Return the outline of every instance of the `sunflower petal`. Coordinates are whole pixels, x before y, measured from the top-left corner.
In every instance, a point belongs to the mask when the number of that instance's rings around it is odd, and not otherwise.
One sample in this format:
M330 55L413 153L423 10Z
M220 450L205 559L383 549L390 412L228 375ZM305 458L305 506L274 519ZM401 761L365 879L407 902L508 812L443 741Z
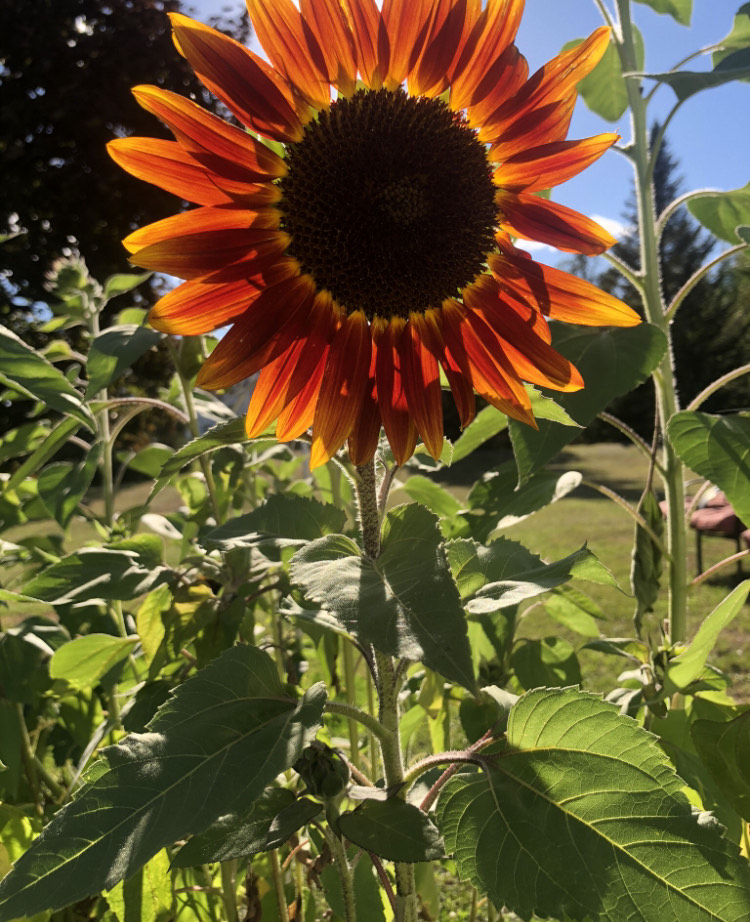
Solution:
M376 377L378 401L384 428L397 463L403 464L413 455L416 445L417 431L409 411L404 388L400 356L400 342L404 332L405 321L397 316L387 321L377 317L373 322L373 336L377 350L376 363Z
M560 101L541 106L515 121L505 125L499 138L491 144L488 159L492 162L504 161L532 147L564 140L568 132L577 96L574 91Z
M171 12L170 16L179 50L185 56L204 85L234 113L244 124L273 139L288 142L298 141L302 136L302 125L287 85L276 72L247 48L223 34L181 14Z
M110 156L124 169L138 178L151 183L185 200L201 205L217 205L232 202L231 197L214 183L205 168L173 141L147 138L130 137L111 141L106 145Z
M405 394L408 407L417 428L430 454L437 460L441 456L443 445L443 423L442 398L437 357L427 348L425 340L429 338L429 333L425 333L423 314L412 313L402 335L400 346L400 356Z
M360 78L366 86L375 90L380 89L387 74L390 57L390 44L384 21L375 0L341 0L351 25L354 44L355 58Z
M607 133L578 141L564 141L543 145L516 155L511 159L506 161L495 171L494 182L503 188L518 191L534 192L553 187L566 181L579 173L604 154L620 137L615 133Z
M515 235L548 244L566 252L596 255L600 254L617 242L609 232L592 220L567 207L526 192L514 193L500 191L496 197L496 201L502 213L502 226Z
M313 32L324 59L328 83L338 87L343 95L350 96L355 91L357 67L354 52L354 42L344 13L338 0L301 0L300 8L304 22Z
M376 379L377 346L373 341L369 375L361 410L348 439L348 450L351 463L357 466L363 464L374 456L379 440L382 421L378 405Z
M389 38L390 50L388 73L385 83L387 89L396 89L408 75L422 48L426 37L426 30L432 7L432 0L383 0L382 14Z
M289 441L300 437L303 433L312 428L319 392L327 362L330 347L326 347L318 363L300 392L294 397L280 413L276 428L276 438L281 441Z
M368 374L371 356L371 339L368 321L362 311L356 311L344 319L331 345L316 408L313 424L313 439L311 448L310 467L314 468L328 461L342 445L354 427L362 406L369 378Z
M324 55L314 34L305 24L299 11L291 0L245 0L254 29L261 44L277 71L285 76L291 85L317 110L330 103L330 92Z
M431 97L439 96L449 85L451 66L462 48L470 28L475 22L478 14L479 4L478 0L438 0L434 5L425 43L421 53L408 78L408 87L410 94Z

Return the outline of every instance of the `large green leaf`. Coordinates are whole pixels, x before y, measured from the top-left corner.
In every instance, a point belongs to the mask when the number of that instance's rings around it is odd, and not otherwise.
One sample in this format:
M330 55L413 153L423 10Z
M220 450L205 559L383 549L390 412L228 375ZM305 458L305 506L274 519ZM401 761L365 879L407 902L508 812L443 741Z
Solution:
M668 84L673 90L679 101L683 102L699 92L737 80L745 80L750 78L750 48L733 52L725 58L711 71L672 71L654 74L643 74L645 78Z
M507 428L508 424L508 417L495 408L490 406L483 407L463 431L454 444L453 449L452 463L456 463L469 455L477 448L495 435Z
M688 202L687 207L693 216L719 238L736 245L741 238L737 231L738 227L750 225L750 182L745 186L734 190L726 191L711 190L691 198Z
M595 113L608 121L617 122L627 110L629 103L626 83L623 73L621 61L617 46L612 39L600 61L592 72L577 84L577 88L586 105ZM643 38L639 30L633 27L636 57L636 68L640 70L644 66L645 54ZM577 46L584 39L577 39L563 45L563 50Z
M89 399L97 394L118 378L152 347L161 341L163 334L149 328L132 324L124 324L108 328L93 340L86 364L88 379L86 395Z
M317 500L291 493L287 494L276 493L270 496L265 502L249 513L231 519L223 525L209 531L200 541L207 547L226 551L234 548L267 545L279 547L299 545L327 534L340 532L345 525L346 513L332 504L323 503Z
M519 485L516 464L510 461L493 471L488 472L472 489L467 499L468 512L464 513L464 518L468 521L472 537L486 543L495 531L516 524L541 509L561 499L579 486L581 479L580 473L572 471L563 473L547 471L531 475Z
M4 491L13 491L28 477L32 475L57 453L59 449L64 446L72 435L80 426L80 421L74 417L68 417L55 426L41 444L33 450L32 454L16 469L4 486Z
M381 553L375 561L363 556L357 544L342 535L327 536L311 543L296 553L291 562L291 579L304 590L306 597L326 610L345 630L384 653L422 662L431 669L471 690L475 688L465 617L457 588L447 564L436 517L421 505L399 506L389 512L384 523Z
M453 494L430 479L422 475L416 474L408 477L404 483L399 486L410 498L426 507L440 517L449 517L455 515L462 509L462 505Z
M750 710L728 722L720 722L702 719L695 721L691 728L693 742L701 758L722 791L740 816L746 821L750 822L750 778L747 769L750 764Z
M57 605L83 601L92 598L122 601L137 597L153 588L167 578L171 572L166 566L155 562L153 551L155 547L161 548L161 541L155 536L142 535L128 543L123 542L117 548L83 548L78 552L68 555L40 572L21 588L25 595Z
M467 603L466 608L469 613L478 615L497 611L517 605L521 602L545 593L550 590L566 583L575 577L615 587L619 586L611 573L612 572L585 546L564 559L551 563L541 563L520 572L486 584L476 592L474 599Z
M750 414L738 414L727 416L718 416L692 411L685 411L674 415L667 425L668 436L678 454L687 467L718 486L723 490L739 518L750 527Z
M43 443L50 433L50 426L47 420L26 423L15 429L0 433L0 462L4 462L11 458L16 459L23 455L33 452Z
M539 639L519 639L514 647L510 661L514 675L524 690L528 690L542 686L551 687L561 687L581 684L582 679L580 665L573 646L563 638L552 636Z
M652 736L600 698L572 689L538 689L525 694L511 710L505 747L483 756L483 772L458 774L446 784L438 804L437 817L448 851L454 853L460 872L499 906L505 905L527 920L531 915L598 922L744 922L750 912L750 870L734 845L722 837L719 825L707 814L695 815L682 791L683 783Z
M635 531L635 540L632 554L631 573L631 587L636 600L635 624L639 633L644 615L652 610L660 591L662 567L662 551L660 546L656 544L651 536L640 524L636 522ZM653 491L649 491L643 497L637 509L656 536L662 536L664 529L664 520L659 503Z
M339 827L343 835L360 847L385 859L410 863L435 860L444 856L443 842L438 829L428 815L415 805L406 803L395 796L383 801L368 800L355 810L339 816Z
M553 346L578 367L586 383L584 390L571 394L555 394L555 398L578 424L585 427L618 396L626 393L645 380L658 365L667 348L666 336L655 326L644 323L631 329L607 328L577 328L556 324L553 337ZM552 421L538 420L538 430L510 420L510 432L521 482L525 482L533 473L539 470L578 434L577 430Z
M742 610L750 592L750 580L744 580L705 618L687 649L670 662L667 674L668 688L672 691L686 689L702 672L720 634Z
M132 875L163 847L193 833L199 833L223 815L251 803L278 774L290 768L314 736L320 722L326 691L317 684L299 701L288 697L271 657L253 646L233 647L178 688L149 725L149 733L129 735L121 744L103 751L104 761L96 765L91 782L58 814L0 884L0 922L71 904Z
M13 331L0 325L0 383L8 385L54 410L73 417L90 428L94 428L93 418L89 409L83 404L81 395L68 380L63 373L26 344Z
M61 679L80 689L93 688L115 666L127 658L139 641L139 637L116 637L111 635L94 633L73 639L56 650L50 662L50 674L53 679Z
M192 838L178 852L173 862L173 867L188 867L249 856L278 847L288 840L295 832L316 817L323 809L322 804L307 797L295 798L294 792L283 788L273 787L267 789L248 810L223 816L206 831Z
M686 26L690 25L692 10L692 0L635 0L650 7L657 13L671 15L677 22Z
M535 570L544 565L541 559L519 543L506 538L499 538L487 546L471 539L460 539L448 542L446 546L447 558L461 595L462 599L472 598L485 584L515 578L520 574Z
M166 850L162 849L142 868L130 878L117 884L107 896L107 901L119 922L164 922L173 917L171 910L173 901L172 884L169 874L169 858Z

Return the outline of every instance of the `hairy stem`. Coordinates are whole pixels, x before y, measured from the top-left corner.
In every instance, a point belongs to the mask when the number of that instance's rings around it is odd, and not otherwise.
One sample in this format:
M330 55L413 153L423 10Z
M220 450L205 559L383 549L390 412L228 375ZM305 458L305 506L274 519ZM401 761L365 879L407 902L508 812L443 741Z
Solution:
M343 901L345 908L345 922L356 922L357 912L352 873L352 869L347 858L343 843L329 826L325 824L322 828L339 874Z

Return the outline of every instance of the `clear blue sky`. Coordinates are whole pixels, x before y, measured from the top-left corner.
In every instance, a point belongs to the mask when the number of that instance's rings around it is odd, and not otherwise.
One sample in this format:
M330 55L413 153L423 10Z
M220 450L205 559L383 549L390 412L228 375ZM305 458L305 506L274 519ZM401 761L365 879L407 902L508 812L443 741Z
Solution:
M668 137L674 155L678 158L685 191L706 187L724 189L738 188L750 181L750 82L737 82L698 94L683 105L670 126ZM680 25L669 15L659 15L642 3L633 3L633 17L644 36L646 51L646 71L657 72L667 70L687 55L724 37L731 29L734 15L743 0L695 0L691 28ZM517 42L532 71L559 52L565 42L585 36L603 23L593 0L526 0L526 11ZM611 150L594 166L556 190L555 199L588 214L619 220L631 187L630 165L622 156ZM627 115L613 126L594 115L579 100L569 137L584 137L604 131L618 130L626 141L631 133ZM237 0L187 0L197 18L205 20L222 9L235 9L243 5ZM676 100L671 89L665 86L659 89L650 110L652 119L663 118ZM709 56L691 63L688 69L711 69ZM613 0L604 0L611 9Z

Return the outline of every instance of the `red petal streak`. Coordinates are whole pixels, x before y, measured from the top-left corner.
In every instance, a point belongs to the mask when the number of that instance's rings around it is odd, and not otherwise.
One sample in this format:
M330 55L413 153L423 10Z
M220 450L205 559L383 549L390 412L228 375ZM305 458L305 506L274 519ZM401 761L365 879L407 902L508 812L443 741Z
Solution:
M495 171L494 182L503 188L518 191L532 192L554 187L566 181L579 173L604 154L620 137L615 133L608 133L578 141L573 140L557 142L540 146L516 155L504 163Z
M404 331L405 321L401 318L396 317L387 321L377 317L373 322L373 338L377 349L376 362L376 378L378 402L384 428L398 465L404 464L412 455L416 446L417 430L408 408L401 368L400 344Z
M288 441L299 437L312 427L319 391L326 365L330 347L326 347L315 369L309 377L303 388L280 413L276 429L276 438L281 441Z
M311 29L324 58L328 82L338 87L345 96L350 96L355 91L357 66L355 60L353 40L344 13L338 0L301 0L300 7L305 26Z
M402 336L400 346L400 354L403 382L408 407L420 435L429 452L436 460L440 457L443 447L443 423L442 400L437 357L426 347L425 339L429 339L429 332L424 331L425 323L421 314L412 313Z
M372 458L377 450L382 422L377 399L377 390L375 380L376 373L377 347L373 341L370 367L367 386L360 413L349 436L348 443L348 451L351 462L355 465L364 464Z
M209 176L205 168L173 141L145 138L130 137L109 142L107 148L110 155L120 166L136 177L151 183L187 201L202 205L217 205L231 202L231 196L219 189Z
M297 340L279 356L263 368L253 391L247 415L246 428L248 437L253 438L260 434L305 387L313 376L324 354L328 353L328 347L335 330L335 322L330 301L322 299L314 304L308 322L308 334Z
M545 315L552 319L593 326L608 325L628 327L639 324L641 320L637 313L620 300L586 281L561 270L538 263L522 251L512 248L489 257L488 262L501 288L516 294L533 304Z
M424 47L408 79L408 88L411 95L438 96L448 87L450 68L462 47L470 27L476 19L477 0L438 0L434 5Z
M314 108L319 109L330 104L330 92L324 55L312 31L306 28L300 13L291 0L247 0L246 4L259 41L273 64Z
M205 333L220 327L246 310L260 291L243 279L232 284L214 285L193 281L183 283L159 300L149 313L149 321L154 328L162 332L179 335L195 335Z
M513 122L504 125L499 137L490 147L488 159L493 162L501 162L532 147L564 140L567 136L577 96L574 92L562 100L539 108Z
M219 32L178 13L171 13L170 17L179 49L187 59L204 85L232 111L244 123L264 135L280 141L299 141L302 136L302 124L296 111L290 89L273 69L247 48Z
M442 327L442 314L440 309L429 309L422 316L420 335L425 346L438 360L447 378L459 416L462 429L473 419L476 409L476 401L468 365L463 352L459 351L458 357L452 352L448 343L444 342Z
M308 332L307 320L315 295L315 288L309 276L298 276L263 291L220 341L199 372L196 384L213 390L227 387L254 374L284 351L295 340Z
M489 328L479 317L455 302L443 302L443 333L446 344L462 369L467 368L475 389L492 405L513 418L534 425L529 397L511 365L499 350L489 351L495 338Z
M173 133L182 146L201 163L220 175L245 183L256 183L283 176L287 172L284 160L254 137L208 112L190 100L169 91L152 86L138 86L133 89L133 93L140 105L160 119Z
M495 198L502 215L501 223L504 228L517 236L546 243L563 251L597 256L616 243L616 239L603 228L590 219L571 209L526 192L514 193L500 191Z
M361 411L367 385L371 356L371 337L369 324L363 312L358 310L345 318L331 345L314 416L310 466L314 468L328 461L342 445L352 430Z
M153 244L167 242L176 238L222 231L240 231L248 229L252 226L274 230L279 224L279 213L271 209L265 209L261 212L232 207L201 207L177 214L145 226L132 233L124 239L123 244L131 254Z
M344 9L350 22L353 36L356 62L361 80L368 87L376 90L380 88L387 74L390 57L390 45L386 28L375 0L342 0Z
M478 282L464 290L464 304L475 314L467 313L467 322L475 324L476 317L481 317L484 323L477 331L481 335L486 327L495 334L497 345L492 354L503 353L519 377L532 383L567 392L581 389L584 381L573 365L534 333L532 328L523 321L516 312L500 299L497 282L485 274Z
M462 109L485 98L492 90L492 74L497 71L498 64L515 39L523 11L523 0L490 0L478 19L466 46L467 50L456 65L451 85L451 107L455 110ZM509 61L511 57L505 56L505 62Z
M383 0L382 14L390 41L390 54L386 88L394 89L402 83L420 52L426 36L425 28L432 10L432 0Z

